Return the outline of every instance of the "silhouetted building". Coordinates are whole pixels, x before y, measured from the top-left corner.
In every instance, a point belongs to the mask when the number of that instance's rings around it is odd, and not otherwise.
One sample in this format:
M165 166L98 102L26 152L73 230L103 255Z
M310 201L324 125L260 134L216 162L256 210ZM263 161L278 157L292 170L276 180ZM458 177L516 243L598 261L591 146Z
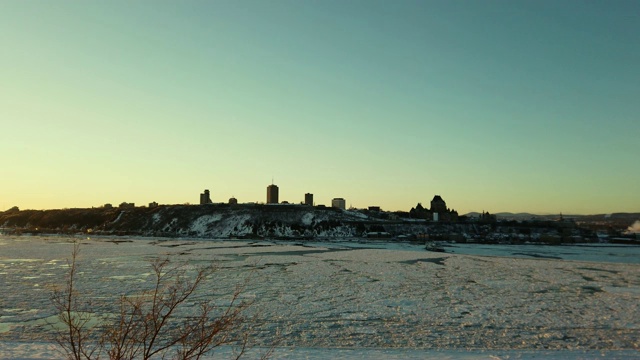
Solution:
M369 211L380 212L381 210L380 206L369 206L368 209Z
M306 193L305 196L304 204L307 205L313 206L313 194L310 193Z
M439 195L435 195L431 202L431 207L430 212L432 215L432 220L437 222L438 221L445 221L449 222L458 220L458 214L455 210L451 210L447 208L446 203Z
M480 222L487 223L495 223L497 220L497 216L488 212L484 212L484 210L481 215L480 214L478 219Z
M333 199L332 200L332 207L341 209L345 210L346 208L346 203L345 199L341 198L335 198Z
M159 206L159 204L158 203L154 201L154 202L149 203L148 207L151 208L155 208Z
M439 195L435 195L431 203L431 209L427 210L419 202L416 207L411 209L409 213L412 218L425 219L431 221L446 221L444 222L458 221L458 214L455 210L451 210L447 208L446 203Z
M435 195L433 199L431 201L431 212L439 213L443 213L447 211L446 203L439 195Z
M235 197L231 197L229 200L229 204L233 205L237 205L238 203L237 199Z
M200 194L200 205L211 204L212 202L210 197L210 193L208 189L205 189L203 193Z
M267 187L267 203L270 204L276 204L280 201L278 199L279 195L279 191L278 186L274 185L276 184L272 184Z
M130 208L135 208L135 203L131 203L123 202L120 205L119 203L119 208L123 209Z
M423 207L421 203L418 203L416 207L411 209L409 212L411 218L424 219L425 219L430 215L428 210Z

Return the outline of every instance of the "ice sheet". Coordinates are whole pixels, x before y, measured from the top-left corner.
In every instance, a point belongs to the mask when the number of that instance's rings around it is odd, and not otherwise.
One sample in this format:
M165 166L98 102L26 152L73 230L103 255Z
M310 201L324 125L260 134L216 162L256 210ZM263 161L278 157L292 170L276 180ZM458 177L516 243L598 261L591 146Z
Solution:
M501 352L526 358L527 354L541 354L546 350L568 359L588 351L624 357L640 347L640 265L625 263L570 261L558 259L501 257L428 252L405 245L384 246L383 242L337 244L333 242L291 243L244 241L221 241L111 238L3 237L0 258L0 282L4 285L0 302L0 357L13 357L30 344L44 346L45 350L34 350L31 358L46 358L51 335L41 320L55 315L48 299L54 284L62 284L74 240L82 240L78 261L80 268L80 291L99 300L95 312L108 312L108 303L121 294L132 294L144 287L149 273L149 261L160 256L194 265L215 263L220 267L213 280L197 297L216 296L223 303L236 284L248 278L244 296L256 300L252 310L253 339L257 345L269 346L278 341L278 358L322 358L321 354L340 357L419 358L438 350L444 359L457 352L483 358Z

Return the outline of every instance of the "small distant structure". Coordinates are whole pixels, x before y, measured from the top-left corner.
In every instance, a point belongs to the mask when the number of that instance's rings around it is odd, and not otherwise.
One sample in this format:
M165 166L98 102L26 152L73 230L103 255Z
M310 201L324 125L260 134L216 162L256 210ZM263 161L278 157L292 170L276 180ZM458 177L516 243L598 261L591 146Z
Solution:
M155 208L159 206L159 204L158 203L154 201L154 202L149 203L148 207L151 208Z
M478 221L484 223L493 223L497 222L497 217L495 214L491 214L488 212L483 211L482 214L479 215Z
M332 207L337 208L344 210L346 210L346 202L344 198L336 198L332 199Z
M119 206L120 209L126 209L135 208L135 203L132 203L122 202Z
M212 204L211 198L210 197L210 193L208 189L205 189L203 193L200 194L200 200L199 204L202 205L208 204Z
M380 206L369 206L368 209L369 211L376 212L380 212L381 210Z
M458 215L457 211L447 208L446 203L440 195L435 195L431 202L431 209L425 209L419 202L416 207L411 209L409 213L412 218L424 219L436 222L442 221L447 222L453 222L458 221Z
M313 206L313 194L311 193L305 193L304 202L305 205Z
M278 199L279 195L279 190L278 186L272 183L272 184L267 187L267 204L277 204L279 203Z
M228 202L231 205L236 205L238 204L238 200L234 197L231 197Z

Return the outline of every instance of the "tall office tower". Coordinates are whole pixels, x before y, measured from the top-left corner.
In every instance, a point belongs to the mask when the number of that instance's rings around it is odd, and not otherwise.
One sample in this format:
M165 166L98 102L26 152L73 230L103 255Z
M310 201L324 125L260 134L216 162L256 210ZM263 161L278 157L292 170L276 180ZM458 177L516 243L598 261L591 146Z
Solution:
M309 193L306 193L305 196L304 204L306 205L313 206L313 194Z
M333 207L345 210L346 208L346 203L345 199L341 198L334 198L332 201L332 207Z
M278 186L274 184L272 184L267 187L267 203L270 204L276 204L279 202L278 199Z

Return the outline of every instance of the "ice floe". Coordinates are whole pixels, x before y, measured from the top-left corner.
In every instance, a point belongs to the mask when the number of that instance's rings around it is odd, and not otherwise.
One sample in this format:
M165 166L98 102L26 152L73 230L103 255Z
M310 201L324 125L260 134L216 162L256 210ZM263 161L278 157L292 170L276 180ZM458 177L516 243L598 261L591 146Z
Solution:
M237 283L247 281L244 296L253 300L252 332L255 345L268 347L278 341L274 358L298 359L345 358L477 358L504 357L527 358L545 357L578 358L606 356L632 359L640 347L640 264L579 260L579 249L556 246L556 252L572 253L570 262L558 256L498 256L486 249L475 255L419 251L415 245L379 242L318 241L310 242L168 239L61 238L5 236L0 257L0 281L3 285L3 295L0 299L0 358L58 358L46 321L55 316L49 298L53 285L62 284L73 240L82 242L79 258L79 291L97 300L95 312L109 312L108 303L122 294L132 294L144 287L151 259L167 257L194 266L212 264L219 266L214 281L197 296L216 296L223 305ZM544 249L546 255L552 254L553 249Z

